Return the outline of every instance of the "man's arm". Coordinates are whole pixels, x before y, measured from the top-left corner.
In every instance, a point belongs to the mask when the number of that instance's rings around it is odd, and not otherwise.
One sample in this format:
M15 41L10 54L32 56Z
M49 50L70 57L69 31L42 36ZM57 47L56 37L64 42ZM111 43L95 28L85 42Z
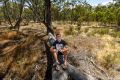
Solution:
M65 52L69 50L68 47L65 47L60 51Z
M65 52L69 50L68 48L68 45L64 40L63 45L64 43L64 48L60 51Z
M56 45L55 42L54 42L50 49L50 51L53 52L51 53L56 52L55 45Z
M52 46L50 49L50 50L52 53L56 52L56 49Z

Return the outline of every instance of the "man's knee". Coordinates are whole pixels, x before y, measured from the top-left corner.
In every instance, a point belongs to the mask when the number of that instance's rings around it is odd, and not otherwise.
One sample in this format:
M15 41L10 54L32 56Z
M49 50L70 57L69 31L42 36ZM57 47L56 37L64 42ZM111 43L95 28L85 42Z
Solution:
M52 48L50 48L50 52L52 52L53 54L54 50L53 48Z
M54 49L50 48L50 52L53 52L53 50Z
M66 55L68 54L68 51L64 51L63 54Z
M51 53L54 54L56 53L56 51L52 49L50 49Z

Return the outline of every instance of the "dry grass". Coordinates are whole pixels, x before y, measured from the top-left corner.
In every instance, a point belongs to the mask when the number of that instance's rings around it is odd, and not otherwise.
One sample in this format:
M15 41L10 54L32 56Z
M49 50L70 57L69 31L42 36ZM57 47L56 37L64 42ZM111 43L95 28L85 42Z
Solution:
M116 77L119 73L115 70L118 68L120 68L120 45L114 41L114 37L112 40L110 36L105 36L101 38L92 37L88 37L82 36L78 35L80 36L76 36L72 37L74 36L65 37L65 39L68 43L70 47L70 50L75 50L79 52L80 51L84 51L82 50L87 51L85 52L89 54L86 54L90 57L94 57L96 61L96 63L100 65L105 69L106 69L111 77Z
M104 35L102 38L102 40L104 43L104 48L100 50L95 54L97 54L97 58L100 63L106 68L109 69L109 68L113 68L116 66L114 65L119 66L120 64L118 64L119 62L120 56L119 52L120 54L120 47L119 43L115 42L115 39L112 37L108 35Z
M17 36L17 32L15 31L10 31L6 32L1 35L0 36L0 42L2 40L11 39Z
M46 61L45 63L43 62L47 60L45 59L47 58L42 57L46 54L43 54L43 49L42 51L43 47L42 49L43 45L43 42L38 38L34 35L28 34L30 35L26 36L22 35L22 33L14 31L8 31L4 33L3 32L0 36L1 53L0 54L0 76L1 76L5 74L4 80L9 79L15 79L16 76L22 79L26 79L30 78L30 76L34 75L36 73L34 69L35 69L35 65L41 65L40 68L41 66L38 77L42 79L43 79L45 75L46 65ZM43 60L42 62L39 60ZM39 62L41 63L38 63Z
M96 60L96 62L104 68L108 70L110 76L115 78L116 79L120 78L116 76L120 73L117 72L117 69L120 69L120 44L116 41L120 39L116 37L111 37L113 36L105 33L108 33L108 29L105 30L101 31L100 29L100 34L101 35L97 34L94 36L86 36L90 33L82 33L79 35L69 35L65 36L65 39L68 43L70 47L70 50L74 49L75 50L79 50L77 51L82 50L80 51L85 50L87 51L89 56L94 56ZM89 29L87 28L83 31L88 32L89 32Z
M64 38L68 43L71 51L72 49L77 51L82 50L80 51L85 50L91 58L91 56L94 56L95 58L97 63L101 65L103 67L107 69L111 76L115 76L115 77L119 74L116 72L116 68L120 68L120 53L120 44L116 42L117 41L115 40L120 38L110 36L107 29L105 30L99 30L95 31L95 35L93 36L86 36L90 34L88 33L94 31L87 28L80 28L83 30L79 35L77 34L77 30L75 25L68 24L64 24L56 22L57 23L53 23L53 26L58 28L63 35L65 32ZM1 50L3 55L6 55L0 59L0 74L3 74L6 70L11 63L10 72L12 75L12 72L17 74L17 76L24 78L30 75L29 73L33 72L33 68L38 60L41 59L42 61L42 55L43 57L42 51L43 47L41 41L37 40L34 35L24 36L20 33L15 31L6 31L0 35L0 45L7 44L3 49ZM43 24L40 25L39 23L30 23L29 25L21 27L21 30L29 28L43 30L45 30L45 28ZM45 63L41 61L41 66L40 70L41 70L39 74L41 78L40 79L44 77L44 74L43 74L45 70L46 64L43 64ZM19 40L23 42L21 43L12 43L8 41L10 40ZM11 76L7 74L6 77L11 77ZM96 33L99 32L100 34L100 35ZM32 35L34 33L33 31ZM62 28L62 32L61 30ZM3 73L1 73L2 71ZM57 31L57 28L56 29ZM116 36L116 33L115 34ZM9 43L9 46L8 44Z

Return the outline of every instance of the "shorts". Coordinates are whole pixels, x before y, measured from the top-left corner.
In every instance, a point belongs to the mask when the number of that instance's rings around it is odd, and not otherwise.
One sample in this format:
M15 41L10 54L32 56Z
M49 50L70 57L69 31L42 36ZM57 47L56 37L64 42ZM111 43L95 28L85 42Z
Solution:
M63 53L62 53L58 51L58 59L60 63L60 64L64 64L64 57Z
M63 55L63 53L59 51L58 52L57 51L58 55Z

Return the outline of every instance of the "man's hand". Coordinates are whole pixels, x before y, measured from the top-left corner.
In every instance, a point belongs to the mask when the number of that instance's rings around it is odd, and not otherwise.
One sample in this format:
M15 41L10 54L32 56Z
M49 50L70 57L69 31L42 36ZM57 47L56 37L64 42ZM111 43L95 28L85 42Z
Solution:
M62 53L69 50L67 49L69 48L64 48L59 51L62 52Z
M64 51L64 49L62 49L59 51L63 53Z

